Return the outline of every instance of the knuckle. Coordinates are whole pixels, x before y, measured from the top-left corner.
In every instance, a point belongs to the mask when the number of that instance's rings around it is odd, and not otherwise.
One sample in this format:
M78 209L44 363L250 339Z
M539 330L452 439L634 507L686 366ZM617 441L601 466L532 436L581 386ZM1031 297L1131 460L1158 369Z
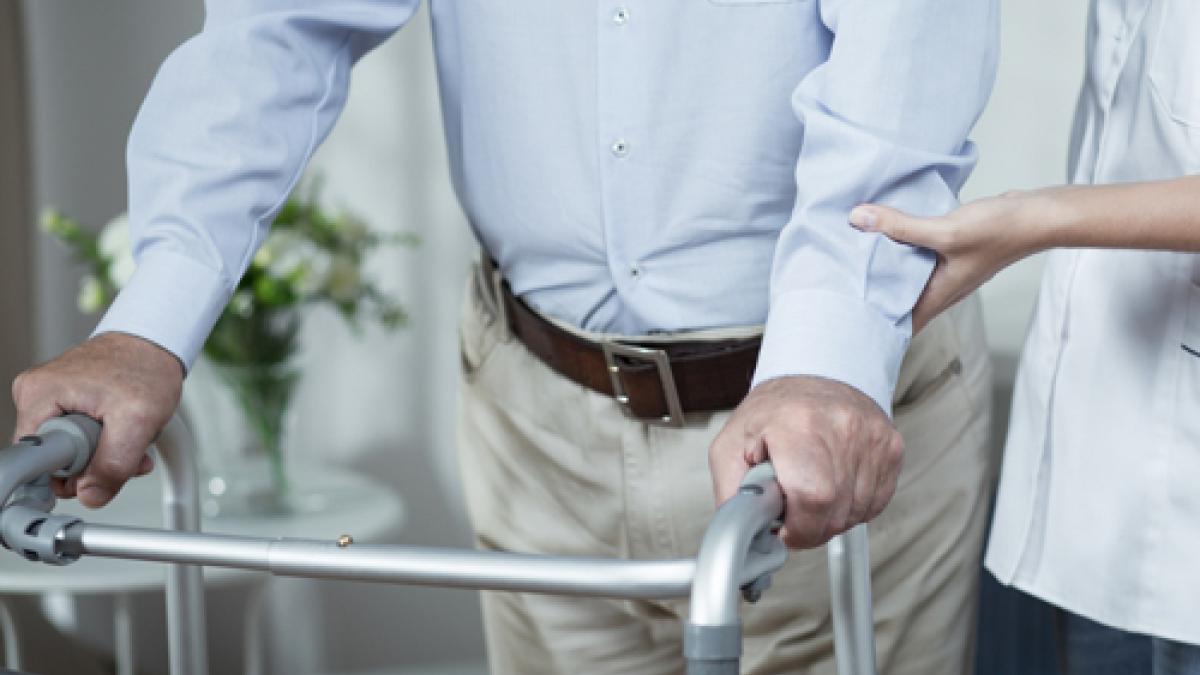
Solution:
M103 456L97 456L92 463L95 473L106 478L123 479L132 476L136 467L136 461L132 462L122 453L109 453Z
M829 412L829 420L835 429L848 436L853 432L857 421L854 412L846 406L839 405L832 408Z
M856 422L860 416L860 412L857 406L848 400L839 400L831 405L829 413L831 418L841 424L850 424Z
M827 538L840 534L846 531L856 523L849 517L840 517L830 521L827 529L824 535Z
M19 400L25 384L27 376L23 371L15 376L11 384L11 394L14 401Z
M19 405L27 401L36 396L42 379L36 374L36 371L28 370L19 374L12 380L11 391L13 401Z
M895 463L899 463L903 457L905 445L902 435L897 431L893 431L887 444L886 449L886 456L889 461Z
M145 430L157 423L158 417L157 407L152 399L135 393L126 397L122 405L122 415L126 418L127 422L140 430Z
M886 455L890 451L892 444L893 430L889 424L873 424L869 433L868 440L872 447L882 449Z
M836 499L836 491L830 482L814 481L805 484L794 490L793 495L796 502L807 510L824 510L833 505Z
M780 430L794 436L802 437L811 434L812 430L820 428L822 423L816 412L805 406L793 407L782 425L778 425L777 435Z

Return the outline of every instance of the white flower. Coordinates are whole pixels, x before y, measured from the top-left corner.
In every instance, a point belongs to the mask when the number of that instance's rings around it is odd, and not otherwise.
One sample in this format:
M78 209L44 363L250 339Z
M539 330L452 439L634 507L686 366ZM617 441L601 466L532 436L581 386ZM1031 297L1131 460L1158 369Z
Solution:
M266 241L255 256L254 265L267 270L273 277L286 278L296 273L318 254L314 245L305 237L297 232L286 230L276 230L269 235Z
M77 300L77 304L81 312L88 314L93 314L103 309L104 303L106 298L104 289L101 283L95 276L88 275L82 279L79 294Z
M295 285L295 290L300 297L309 297L318 293L328 277L331 265L329 256L322 252L315 253L310 259L304 261L303 269Z
M131 255L124 255L114 259L109 269L110 277L117 288L123 288L126 286L136 270L136 264Z
M287 282L298 297L307 298L317 293L325 283L329 266L328 254L319 248L310 240L298 232L280 229L272 232L253 258L252 266L267 273L270 277Z
M338 255L333 257L326 281L326 288L330 297L338 302L349 302L355 300L360 295L361 276L358 264L351 257Z
M282 231L274 231L269 234L267 238L259 248L252 259L252 265L257 268L262 269L267 269L272 265L277 256L277 249L286 247L286 239L288 235Z
M252 291L244 289L236 292L231 299L230 304L231 310L236 314L244 318L249 316L253 309L254 296Z
M120 214L109 221L101 231L97 242L100 252L106 256L114 258L131 249L131 239L130 228L127 214Z
M339 232L343 240L352 246L357 246L368 236L370 232L366 225L355 218L348 215L344 215L334 220L333 225L334 229Z
M111 260L110 270L110 276L114 284L119 288L123 288L128 282L136 269L132 251L132 242L128 218L126 214L121 214L111 220L102 230L98 238L97 245L101 254Z

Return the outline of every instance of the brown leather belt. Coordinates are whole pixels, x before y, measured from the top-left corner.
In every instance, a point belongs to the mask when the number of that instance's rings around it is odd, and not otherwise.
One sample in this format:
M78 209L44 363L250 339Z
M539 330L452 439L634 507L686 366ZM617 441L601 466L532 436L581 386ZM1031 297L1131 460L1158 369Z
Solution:
M499 305L498 318L516 338L549 367L578 384L615 398L629 416L649 422L682 427L685 413L727 410L736 407L749 391L761 341L760 337L722 340L688 340L638 343L590 340L557 326L531 309L525 302L514 296L508 284L494 268L486 263L483 267L486 292Z

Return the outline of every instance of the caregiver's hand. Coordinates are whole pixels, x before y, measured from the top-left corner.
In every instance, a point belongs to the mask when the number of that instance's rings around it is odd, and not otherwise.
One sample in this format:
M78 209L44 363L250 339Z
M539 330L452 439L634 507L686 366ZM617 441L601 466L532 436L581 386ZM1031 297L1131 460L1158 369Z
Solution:
M881 233L895 240L929 249L939 254L935 269L913 311L913 332L917 332L938 314L968 295L1000 270L1018 260L1039 250L1038 223L1053 203L1048 190L1012 192L966 204L944 216L931 218L914 217L891 208L870 204L857 206L850 214L849 222L860 230Z

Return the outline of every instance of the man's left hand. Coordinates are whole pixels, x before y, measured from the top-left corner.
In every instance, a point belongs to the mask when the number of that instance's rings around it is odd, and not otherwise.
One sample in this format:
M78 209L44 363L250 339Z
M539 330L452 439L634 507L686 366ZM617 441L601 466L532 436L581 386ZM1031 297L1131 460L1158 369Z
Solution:
M766 381L754 388L732 415L710 446L709 457L718 504L734 496L747 469L768 459L773 463L785 500L785 523L779 535L789 548L811 548L823 544L832 537L876 517L888 503L895 491L903 453L903 440L889 418L870 397L843 383L816 376L789 376Z

